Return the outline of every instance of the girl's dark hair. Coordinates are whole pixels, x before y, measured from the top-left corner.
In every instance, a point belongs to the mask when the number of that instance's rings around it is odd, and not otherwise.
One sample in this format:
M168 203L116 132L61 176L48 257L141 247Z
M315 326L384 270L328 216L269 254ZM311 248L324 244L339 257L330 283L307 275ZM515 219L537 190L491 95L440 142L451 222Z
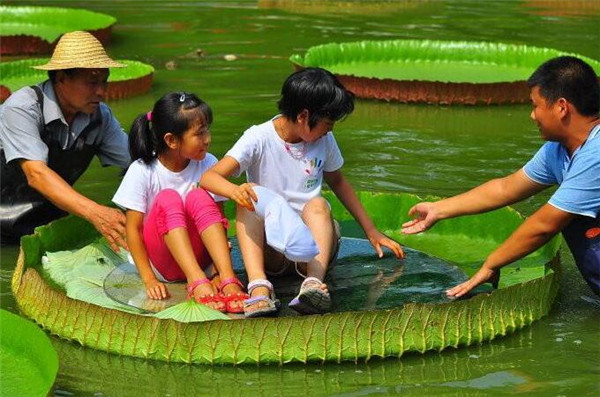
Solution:
M542 64L530 77L527 81L529 88L539 87L540 95L550 104L554 104L559 98L564 98L574 105L582 116L594 116L598 115L600 104L600 89L598 77L592 67L578 58L571 56L561 56L549 60Z
M213 120L211 107L195 95L187 92L174 92L165 95L156 102L150 116L145 113L138 116L134 121L130 130L129 139L129 150L132 160L142 159L145 163L149 163L159 155L168 149L164 137L168 132L180 138L191 126L193 122L202 116L209 128Z
M309 112L309 128L313 128L324 117L336 122L354 111L354 95L345 89L333 74L321 68L307 68L296 72L289 76L284 83L281 92L281 98L278 103L279 112L292 121L306 108Z

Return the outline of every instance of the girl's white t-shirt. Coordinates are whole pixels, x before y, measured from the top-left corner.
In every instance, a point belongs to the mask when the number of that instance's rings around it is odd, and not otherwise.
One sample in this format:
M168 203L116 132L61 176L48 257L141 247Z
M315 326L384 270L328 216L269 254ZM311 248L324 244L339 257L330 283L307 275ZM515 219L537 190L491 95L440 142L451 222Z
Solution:
M168 169L157 159L148 164L139 159L131 164L124 177L112 200L116 204L125 209L138 211L143 213L147 216L158 193L165 189L175 189L184 200L187 193L196 187L203 174L218 161L214 155L207 153L202 161L192 160L185 169L179 172L173 172ZM227 198L213 195L216 201L223 201Z
M323 172L332 172L341 168L344 161L338 146L331 131L314 142L303 142L295 144L286 143L276 132L273 121L277 117L264 123L250 127L226 154L236 160L240 164L239 174L245 171L247 175L247 181L263 186L283 196L294 210L301 212L305 204L311 199L320 195L323 181Z

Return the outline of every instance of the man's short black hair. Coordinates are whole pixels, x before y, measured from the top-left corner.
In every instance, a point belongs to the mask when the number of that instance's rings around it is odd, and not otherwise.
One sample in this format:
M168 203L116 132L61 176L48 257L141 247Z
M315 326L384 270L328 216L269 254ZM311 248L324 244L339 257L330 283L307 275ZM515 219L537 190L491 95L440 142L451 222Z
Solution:
M570 56L561 56L549 60L542 64L531 76L527 82L529 88L539 87L540 94L544 99L550 103L554 103L560 98L564 98L575 106L579 113L584 116L594 116L598 115L600 108L600 87L597 75L590 65L576 57Z
M326 118L335 122L350 114L354 109L354 95L345 89L333 74L321 68L307 68L296 72L289 76L284 83L281 92L281 98L278 103L279 112L292 121L306 108L309 113L309 128L313 129L319 120Z

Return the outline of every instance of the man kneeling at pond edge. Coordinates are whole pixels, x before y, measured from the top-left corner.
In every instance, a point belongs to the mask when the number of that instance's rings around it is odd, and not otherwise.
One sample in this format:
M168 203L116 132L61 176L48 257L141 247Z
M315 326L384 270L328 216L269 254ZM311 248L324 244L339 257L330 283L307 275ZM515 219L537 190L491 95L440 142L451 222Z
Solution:
M49 79L37 85L23 88L12 94L0 110L0 164L2 185L1 189L0 222L2 243L14 242L23 235L29 234L38 226L70 213L87 220L104 236L116 251L118 245L125 246L125 217L121 211L101 205L75 191L72 186L88 167L93 157L97 155L103 166L114 165L125 168L129 165L128 138L108 106L102 102L106 93L109 68L126 66L109 58L100 42L89 33L80 31L63 34L49 62L33 68L48 71Z
M537 125L543 139L547 141L536 154L523 168L508 176L492 180L465 193L432 203L420 203L412 207L408 214L417 218L404 224L402 228L403 233L412 234L424 231L442 219L485 212L520 201L553 185L560 185L549 201L528 218L523 223L508 239L489 255L477 273L467 281L447 291L448 296L460 297L482 283L490 281L497 286L500 268L524 257L543 245L561 231L574 257L579 270L594 293L600 295L600 98L600 89L597 75L591 66L576 57L562 56L548 61L541 65L528 80L532 105L531 118Z

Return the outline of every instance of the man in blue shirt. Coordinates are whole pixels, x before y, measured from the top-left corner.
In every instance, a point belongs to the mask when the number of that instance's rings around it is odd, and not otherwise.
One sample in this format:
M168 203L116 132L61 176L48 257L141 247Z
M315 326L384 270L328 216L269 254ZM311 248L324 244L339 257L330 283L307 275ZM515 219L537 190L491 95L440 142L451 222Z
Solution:
M409 215L416 218L403 224L402 231L407 234L419 233L433 226L438 220L489 211L520 201L552 185L560 185L549 201L528 218L495 250L487 258L477 273L467 281L447 291L447 296L460 297L482 283L487 282L497 285L500 268L525 256L540 247L561 231L585 280L594 292L600 296L600 224L598 220L600 209L600 90L596 73L588 64L575 57L563 56L548 61L541 65L528 80L532 105L531 119L537 124L543 139L547 141L533 158L520 170L506 177L492 180L465 193L441 201L420 203L409 209Z
M109 68L126 66L109 58L99 41L87 32L70 32L61 37L50 61L34 68L48 71L50 79L38 85L23 88L12 94L0 110L0 176L2 180L0 210L0 230L3 243L14 241L23 235L31 233L35 227L70 213L86 219L104 236L116 251L118 245L125 246L125 216L121 211L99 204L75 191L72 186L88 167L94 156L98 157L103 166L114 165L124 168L130 164L127 136L107 105L103 101L106 91Z

